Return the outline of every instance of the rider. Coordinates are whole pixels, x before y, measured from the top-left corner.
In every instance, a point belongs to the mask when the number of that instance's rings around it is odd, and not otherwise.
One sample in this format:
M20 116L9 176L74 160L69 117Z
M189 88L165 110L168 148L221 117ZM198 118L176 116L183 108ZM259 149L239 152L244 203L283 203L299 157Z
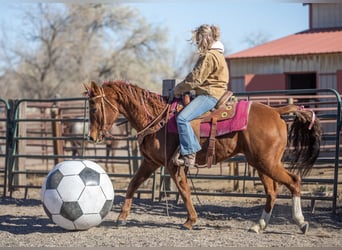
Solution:
M229 81L229 70L224 55L224 47L220 40L220 31L218 26L204 24L192 31L192 43L196 42L198 50L199 57L192 71L188 74L184 80L175 86L174 91L174 96L179 97L185 94L191 93L195 93L194 98L179 114L176 119L180 142L180 153L184 161L185 167L191 167L195 165L196 152L200 151L201 147L190 123L194 119L214 108L219 98L224 94L227 89L227 85Z

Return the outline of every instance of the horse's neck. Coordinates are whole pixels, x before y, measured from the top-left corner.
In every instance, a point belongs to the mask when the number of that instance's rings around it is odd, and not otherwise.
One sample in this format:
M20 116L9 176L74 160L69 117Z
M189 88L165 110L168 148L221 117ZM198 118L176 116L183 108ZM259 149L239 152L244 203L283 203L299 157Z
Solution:
M149 92L149 96L141 95L135 91L134 94L130 93L130 98L123 98L121 103L121 107L120 111L126 118L130 123L132 127L138 131L140 131L144 129L160 115L164 108L168 104L163 102L161 97L154 96L156 95Z
M145 124L148 124L148 120L145 113L144 109L139 105L129 105L126 103L127 104L123 106L122 113L125 118L126 116L126 118L133 128L137 130L138 131L142 130L145 126L148 126Z

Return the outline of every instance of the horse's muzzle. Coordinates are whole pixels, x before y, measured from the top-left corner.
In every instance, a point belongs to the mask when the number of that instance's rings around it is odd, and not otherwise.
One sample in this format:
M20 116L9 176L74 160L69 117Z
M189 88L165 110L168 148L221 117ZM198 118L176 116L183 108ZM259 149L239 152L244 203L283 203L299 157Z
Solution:
M96 133L89 133L88 136L88 140L94 143L99 143L103 141L104 137L102 133L100 132Z

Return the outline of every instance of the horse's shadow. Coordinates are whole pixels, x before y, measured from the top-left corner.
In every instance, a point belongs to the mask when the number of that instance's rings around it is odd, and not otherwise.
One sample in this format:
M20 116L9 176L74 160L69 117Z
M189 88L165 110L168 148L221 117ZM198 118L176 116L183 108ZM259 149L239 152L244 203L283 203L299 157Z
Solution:
M209 221L227 221L227 227L229 227L229 220L244 221L249 221L251 225L259 220L264 204L257 204L253 206L220 205L202 204L195 206L199 218L203 218ZM167 205L166 202L153 202L148 199L134 199L132 206L131 213L138 214L149 214L157 216L167 216L167 211L171 217L179 218L185 221L187 214L183 204L177 204L175 201L169 200ZM303 213L305 218L310 224L310 228L319 228L323 225L324 227L336 230L342 229L342 218L341 214L333 214L331 209L326 207L318 207L315 209L315 213L311 213L311 207L303 207ZM292 205L275 204L270 222L271 225L282 225L292 223L294 223L292 216ZM128 216L127 226L148 227L183 228L181 224L177 224L170 222L166 223L158 222L158 219L146 221L140 221L136 219L130 219ZM124 197L120 196L117 196L112 210L118 214L120 213L121 207ZM205 226L196 227L200 229L203 228L214 229L218 226L214 223L206 223ZM233 204L234 202L228 203Z
M173 200L169 200L167 204L164 202L153 202L148 199L135 199L133 202L131 212L136 219L130 219L130 216L128 216L127 227L165 228L183 229L182 224L179 224L171 222L160 222L157 217L152 220L138 220L139 215L149 214L154 216L169 216L172 218L177 218L179 222L185 222L187 214L184 204L177 204L177 202ZM256 221L260 216L262 210L262 206L248 207L244 207L216 205L208 205L196 205L195 207L200 219L204 218L208 221L227 221L227 228L229 228L229 220ZM120 213L121 207L124 197L120 196L116 197L112 211L118 214ZM193 228L199 230L208 229L216 229L218 226L214 223L207 223L204 225L197 225Z
M183 204L178 204L173 200L169 200L167 204L164 201L160 202L153 202L149 199L134 199L133 202L131 212L136 219L128 217L127 227L162 228L168 228L181 229L183 224L173 222L176 220L158 221L158 216L167 216L167 210L170 217L178 218L176 221L184 222L187 215ZM203 218L210 222L219 221L227 221L226 226L220 226L221 229L230 228L229 223L230 220L245 221L256 222L259 218L264 205L247 206L225 205L216 205L203 204L195 206L198 213L199 218ZM56 225L46 216L19 215L8 214L4 215L0 215L0 231L5 231L14 234L20 235L34 233L67 233L68 231ZM335 215L331 213L331 210L324 208L316 208L315 214L310 214L310 208L303 207L305 219L310 222L312 228L324 226L334 230L342 229L342 216L339 214ZM280 225L291 222L291 205L275 205L270 223L274 225ZM1 205L11 205L40 208L41 204L40 200L30 199L23 199L1 198ZM116 195L111 213L119 214L124 197ZM105 227L119 230L114 220L105 219L98 227ZM208 229L217 229L218 226L214 223L204 223L206 224L197 226L193 229L203 230ZM139 215L147 214L152 215L152 219L144 220L139 220Z

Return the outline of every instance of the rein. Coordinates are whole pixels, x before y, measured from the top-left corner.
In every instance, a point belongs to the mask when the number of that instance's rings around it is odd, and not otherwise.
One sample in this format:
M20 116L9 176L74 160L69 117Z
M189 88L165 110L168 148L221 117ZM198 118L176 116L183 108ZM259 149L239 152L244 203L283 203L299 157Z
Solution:
M137 133L134 137L138 136L139 142L140 145L144 137L149 134L155 132L161 128L165 125L169 118L169 113L171 106L170 104L167 104L161 113L150 122L146 127L139 131ZM103 88L101 86L100 90L100 94L94 97L92 97L92 99L96 99L101 98L101 108L103 115L103 123L100 129L107 138L117 139L121 137L119 137L111 135L108 131L108 128L106 128L106 117L105 106L105 102L110 105L110 106L114 111L119 113L119 112L118 108L111 103L105 95L104 92ZM156 125L158 125L156 129L151 130L151 128ZM163 116L166 112L166 118L162 120L161 120ZM149 117L153 118L152 114L147 113ZM147 110L143 101L143 105L146 112Z
M160 114L154 119L144 128L138 132L137 131L137 136L142 134L146 132L149 129L163 116L165 112L169 113L170 106L168 103L166 106ZM164 125L164 124L160 124L162 128ZM167 118L166 121L168 120ZM159 121L162 122L164 121Z

